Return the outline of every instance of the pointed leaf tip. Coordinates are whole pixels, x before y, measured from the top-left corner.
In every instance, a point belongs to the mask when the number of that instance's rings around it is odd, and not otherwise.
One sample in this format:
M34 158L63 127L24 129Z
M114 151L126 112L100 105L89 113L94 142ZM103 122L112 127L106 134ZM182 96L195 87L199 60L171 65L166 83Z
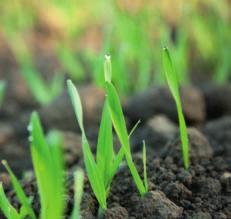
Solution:
M112 74L111 59L110 55L105 55L104 69L104 73L105 81L107 82L111 82Z

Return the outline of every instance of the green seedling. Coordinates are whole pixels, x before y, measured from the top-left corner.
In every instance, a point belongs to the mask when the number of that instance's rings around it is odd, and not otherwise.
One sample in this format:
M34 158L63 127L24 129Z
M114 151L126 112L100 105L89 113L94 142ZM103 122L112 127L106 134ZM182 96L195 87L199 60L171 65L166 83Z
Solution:
M0 105L1 107L4 97L5 93L6 85L5 81L1 80L0 81Z
M148 191L146 173L144 182L143 182L138 172L132 159L132 157L129 139L129 135L126 126L125 120L122 109L118 94L115 88L111 82L111 78L112 74L110 71L111 71L111 67L110 56L106 56L105 59L105 66L109 66L104 68L106 69L105 73L105 79L108 104L110 115L113 125L121 144L121 148L123 149L127 162L129 168L133 178L138 190L142 196ZM146 159L146 152L144 156L143 158L145 162ZM145 143L144 145L144 152L145 150ZM146 172L146 168L145 171Z
M45 139L38 114L34 112L31 117L29 126L31 146L31 151L33 164L37 182L41 207L39 217L41 219L46 219L51 218L62 219L64 216L64 212L66 204L65 195L65 184L63 156L61 151L62 139L60 134L55 131L50 132ZM5 160L2 162L9 174L16 195L21 205L21 207L18 212L10 203L6 196L1 181L0 184L0 209L5 217L8 219L22 219L26 218L35 219L39 218L35 214L31 205L33 198L26 196L20 183ZM75 203L72 215L70 218L80 219L80 204L83 192L83 182L84 176L82 170L77 170L75 173Z
M25 212L30 218L35 219L36 219L35 213L34 212L30 204L30 200L29 199L25 194L22 187L19 182L15 175L14 174L6 161L2 161L2 163L5 167L7 171L9 174L14 190L18 199L24 208L26 212Z
M112 128L112 124L110 118L108 107L108 101L106 97L105 103L103 109L102 118L100 126L97 147L96 161L95 159L87 139L83 123L83 112L80 97L77 90L71 81L72 80L68 80L67 83L68 90L74 110L82 135L82 145L85 165L88 177L93 191L99 203L100 207L99 212L99 216L103 214L103 212L107 207L107 197L110 187L112 180L123 158L123 152L121 148L117 155L114 154L113 145Z
M20 219L24 218L22 216L24 215L19 215L21 214L17 212L15 208L11 205L5 193L1 182L0 183L0 208L4 216L8 219ZM25 214L24 216L26 216Z
M0 181L0 208L4 216L8 219L23 219L27 217L27 216L31 216L29 217L32 218L34 217L28 213L28 209L23 205L21 207L19 211L19 212L11 205L3 189L2 183ZM29 200L30 202L30 199Z
M179 87L178 77L169 52L167 48L165 48L167 47L163 48L163 52L162 57L163 61L164 73L166 77L168 85L176 104L178 115L180 129L180 133L182 148L184 166L187 170L189 166L189 143L188 139L186 123L184 118L181 101Z
M46 141L39 118L37 113L34 112L31 117L29 128L30 133L31 149L32 159L38 187L40 198L41 208L40 219L54 218L61 219L63 216L65 205L65 201L64 197L65 193L64 174L64 169L63 158L61 148L62 140L60 136L57 132L51 132L48 136Z
M74 201L74 208L72 214L71 219L79 219L81 218L80 211L80 206L82 198L83 193L83 189L84 185L83 186L84 180L84 174L82 170L80 168L78 171L77 169L75 173L74 174L74 186L75 190Z

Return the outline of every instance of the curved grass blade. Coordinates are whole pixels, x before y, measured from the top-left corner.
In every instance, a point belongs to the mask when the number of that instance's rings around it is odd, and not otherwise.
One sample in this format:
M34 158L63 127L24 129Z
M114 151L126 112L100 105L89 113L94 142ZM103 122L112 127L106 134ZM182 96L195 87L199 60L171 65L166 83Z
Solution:
M147 174L147 170L146 165L147 167L146 151L146 145L144 140L143 143L143 154L142 152L143 158L143 171L144 181L144 185L147 192L148 190L148 181Z
M0 108L1 106L4 98L6 86L6 82L2 80L0 80Z
M127 130L125 120L123 114L122 109L118 95L115 88L114 87L110 82L106 82L106 87L107 93L110 112L111 118L113 125L121 143L127 162L129 168L133 177L135 183L141 195L143 195L147 192L143 183L140 177L133 161L132 158L129 140L129 136Z
M30 125L29 126L30 134L32 159L36 177L39 191L41 206L41 213L40 215L41 219L54 218L61 219L63 216L64 206L64 195L65 189L63 176L64 172L63 161L61 149L61 138L58 134L54 132L50 134L47 141L46 141L41 125L38 114L34 112L31 117Z
M85 133L83 122L83 116L81 100L77 90L70 79L69 81L68 79L67 84L68 90L74 110L75 114L81 130L82 134L82 145L84 157L84 161L86 168L88 177L92 188L97 199L100 204L101 208L106 209L106 191L104 185L103 177L101 172L98 168L97 164L96 164L87 139Z
M19 214L17 213L16 209L12 206L7 198L5 193L3 189L2 183L0 181L0 208L2 212L7 219L21 219Z
M179 86L176 71L172 62L172 60L169 52L167 48L163 48L163 55L162 55L164 71L170 90L174 98L176 104L178 115L180 130L180 134L182 146L182 150L184 166L187 170L189 166L189 144L188 140L187 129L183 113L181 101L179 91Z
M114 156L113 143L112 128L112 124L109 113L107 100L106 99L103 109L102 118L99 131L97 146L96 162L99 170L102 172L104 181L105 188L107 188L110 181L111 181L110 176L111 178L111 170L113 162Z
M21 185L16 177L12 171L8 164L4 159L2 162L2 163L6 169L9 174L14 190L18 199L27 212L27 216L28 214L32 219L36 219L36 217L33 208L31 206L29 199L25 194Z

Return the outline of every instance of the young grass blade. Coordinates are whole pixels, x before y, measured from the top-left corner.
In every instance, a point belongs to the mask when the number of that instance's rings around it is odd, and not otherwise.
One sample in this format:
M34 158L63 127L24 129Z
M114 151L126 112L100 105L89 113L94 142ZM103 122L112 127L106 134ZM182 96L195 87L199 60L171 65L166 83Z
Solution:
M74 174L74 187L75 191L74 200L74 208L72 214L71 219L79 219L81 218L80 213L80 208L83 192L84 175L83 171L79 169L80 170L76 170L76 172Z
M47 142L49 146L50 154L50 161L52 165L50 167L49 171L51 171L50 174L50 178L51 176L50 182L53 187L52 193L53 203L53 211L54 211L56 207L56 212L50 212L52 213L54 218L59 218L61 219L63 215L65 207L65 198L64 200L65 194L65 187L64 166L64 162L62 148L63 143L63 139L60 133L56 131L51 131L47 136Z
M143 171L144 181L144 185L147 192L148 190L148 184L147 171L146 164L147 166L146 151L146 145L144 140L143 143Z
M40 198L41 208L40 219L55 218L60 219L63 217L64 203L64 186L63 177L64 171L62 159L62 155L60 147L62 143L60 137L57 136L57 134L52 134L48 137L49 143L48 145L44 135L38 115L35 111L31 117L29 128L30 132L31 147L32 159L35 173L37 181Z
M1 107L4 97L6 85L5 81L1 80L0 81L0 107Z
M16 177L12 171L8 164L4 159L2 162L2 163L6 169L10 176L11 181L15 192L18 199L27 211L27 215L29 215L31 219L36 219L35 213L34 212L30 204L29 198L26 196L21 185Z
M105 81L110 82L111 82L112 76L112 70L111 63L110 58L111 60L110 56L106 55L105 56L104 69L104 73Z
M109 187L108 186L108 182L112 181L110 180L112 164L114 157L113 142L112 129L112 125L108 108L108 104L106 99L103 109L102 118L99 131L97 147L96 162L99 170L102 172L104 181L105 188Z
M106 82L106 87L107 93L110 112L112 122L116 132L118 136L125 154L126 160L136 185L141 195L143 195L147 192L144 185L132 160L131 150L130 148L129 137L126 126L125 120L123 114L122 109L118 95L115 88L114 87L110 82Z
M140 123L141 121L139 119L132 129L129 134L129 139L131 136L134 132Z
M83 123L83 117L82 106L80 98L77 90L71 81L72 80L68 80L67 83L68 90L74 110L75 113L82 133L82 145L84 157L84 161L86 168L88 177L92 188L97 199L100 204L101 208L106 209L106 193L104 185L103 177L101 172L98 168L95 162L94 157L91 151L88 141L86 137L84 128Z
M68 92L70 96L73 108L74 108L74 111L79 125L82 133L84 133L85 136L85 133L83 125L83 113L82 106L81 102L80 97L77 90L71 80L67 80L67 84Z
M163 61L164 72L171 92L174 98L176 104L178 115L180 130L180 132L182 147L183 158L184 166L187 170L189 166L189 145L188 140L187 129L183 113L181 101L179 91L179 86L176 72L173 64L171 58L170 54L167 48L164 48L162 57Z
M15 208L12 206L7 198L3 189L2 183L0 181L0 208L2 212L7 219L21 219Z

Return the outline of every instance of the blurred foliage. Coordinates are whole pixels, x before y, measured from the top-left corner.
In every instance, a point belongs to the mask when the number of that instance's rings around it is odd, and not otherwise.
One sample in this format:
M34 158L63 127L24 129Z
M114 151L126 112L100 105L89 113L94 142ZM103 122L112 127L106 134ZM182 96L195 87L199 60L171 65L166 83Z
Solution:
M20 58L22 53L16 51L20 50L19 44L28 47L28 51L37 52L32 49L40 43L55 54L61 65L61 70L69 75L72 79L80 81L93 80L97 85L102 86L104 82L103 77L103 59L105 54L110 54L112 58L113 71L113 81L122 94L127 94L141 90L154 83L162 83L161 64L161 47L167 45L172 52L180 81L188 84L195 75L206 74L212 74L214 80L220 83L224 83L228 79L231 68L229 52L231 48L231 15L230 10L231 2L227 0L220 0L218 4L217 0L192 0L188 1L178 0L165 0L161 1L151 0L144 1L140 0L103 0L99 1L79 0L14 0L0 2L0 18L1 30L21 66L27 59Z

